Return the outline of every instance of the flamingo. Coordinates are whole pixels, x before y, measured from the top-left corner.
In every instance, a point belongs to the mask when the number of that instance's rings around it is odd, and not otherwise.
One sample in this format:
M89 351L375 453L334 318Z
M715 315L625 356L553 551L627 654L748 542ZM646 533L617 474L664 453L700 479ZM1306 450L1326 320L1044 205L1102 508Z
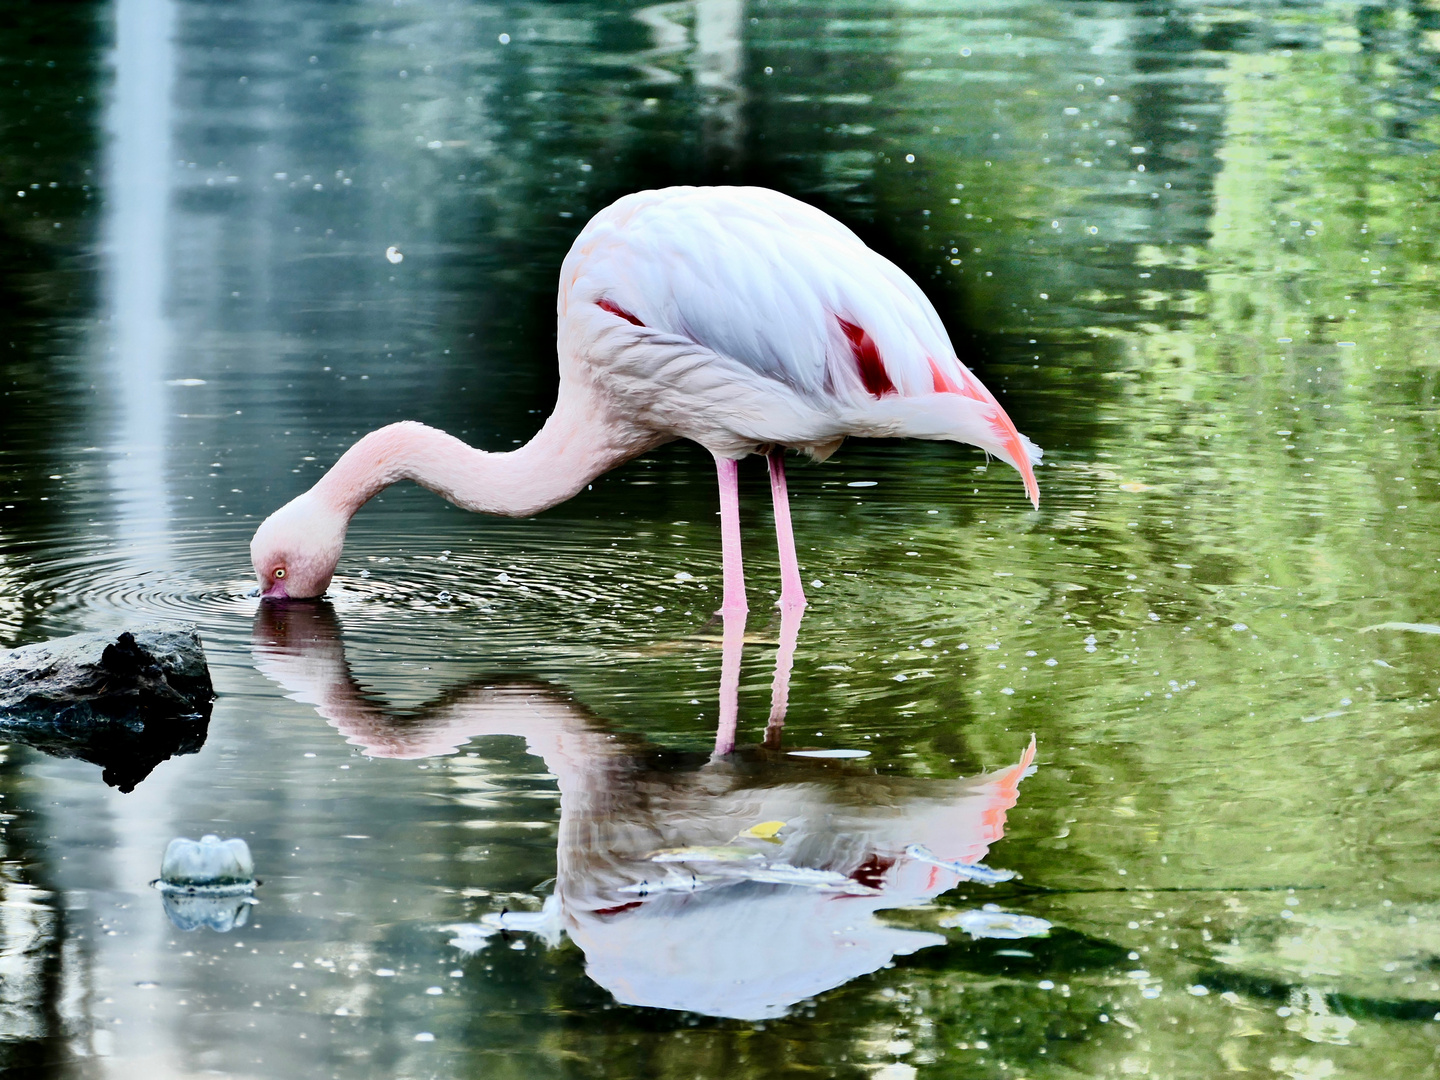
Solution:
M934 306L911 279L829 215L789 196L757 187L673 187L626 195L596 215L579 234L563 263L556 312L560 383L554 412L530 442L512 452L489 453L419 422L394 423L363 436L313 487L267 517L251 541L252 564L265 598L307 598L321 596L334 576L350 518L375 494L400 480L411 480L469 511L516 517L530 516L572 497L605 471L676 438L689 438L711 451L716 463L720 500L723 582L721 613L728 624L747 612L741 550L737 462L750 454L767 454L780 559L782 612L803 612L806 602L794 545L783 460L787 448L824 461L847 436L948 440L975 445L1016 468L1036 509L1040 497L1033 469L1042 452L1016 428L994 397L958 358Z

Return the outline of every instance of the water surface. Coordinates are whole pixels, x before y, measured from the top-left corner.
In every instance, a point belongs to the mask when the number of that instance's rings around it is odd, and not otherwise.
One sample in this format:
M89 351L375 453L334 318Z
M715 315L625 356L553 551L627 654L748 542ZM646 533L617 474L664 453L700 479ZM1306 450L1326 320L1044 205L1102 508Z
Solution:
M1440 1028L1440 855L1435 842L1440 599L1436 248L1440 13L1423 4L835 3L711 0L656 5L119 1L19 7L0 29L0 340L0 645L160 618L199 624L220 694L203 748L164 762L129 795L106 788L95 765L11 746L1 767L0 1058L16 1076L975 1076L1421 1076L1435 1070ZM264 514L310 484L360 432L416 418L495 450L529 438L554 400L553 303L558 262L583 222L618 193L673 182L763 182L826 207L909 271L936 302L963 356L1046 453L1036 513L1012 471L958 446L850 442L827 464L791 468L794 525L812 605L798 631L783 731L767 723L785 629L768 605L778 581L763 468L741 468L751 606L733 755L712 759L720 703L719 544L711 462L696 446L665 446L533 521L481 520L412 489L388 491L358 517L329 602L301 612L262 611L249 595L248 537ZM211 832L248 840L263 882L244 925L224 934L173 928L149 884L170 838ZM976 864L1019 875L993 885L955 868ZM865 758L793 758L790 749L866 751ZM779 820L778 844L743 832ZM788 879L778 864L844 878Z

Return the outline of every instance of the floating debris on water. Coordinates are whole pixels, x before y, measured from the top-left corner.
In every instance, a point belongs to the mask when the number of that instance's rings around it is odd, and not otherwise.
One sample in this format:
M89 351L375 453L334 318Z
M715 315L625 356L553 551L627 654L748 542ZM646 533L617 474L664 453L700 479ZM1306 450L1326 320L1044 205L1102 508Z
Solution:
M189 932L206 925L220 933L245 925L250 907L258 902L253 895L258 883L254 875L254 863L246 842L239 838L221 840L216 834L206 834L199 841L177 837L168 844L162 860L161 877L151 884L162 893L165 914L177 928Z
M1014 871L991 868L977 862L971 863L955 860L946 860L937 856L922 844L911 844L905 850L906 855L918 861L930 864L947 870L977 883L994 884L1014 879L1017 875Z
M835 748L837 749L811 750L803 750L789 751L787 756L792 756L816 759L849 759L862 758L870 756L870 751L855 749Z
M1384 630L1388 630L1432 634L1440 634L1440 624L1397 622L1386 622L1362 628L1359 632L1364 633Z
M840 872L799 867L784 863L770 863L755 868L745 867L741 875L747 880L761 883L790 885L854 895L877 895L881 890L863 884Z
M1048 936L1053 924L1041 918L1003 911L995 905L987 905L981 910L972 910L945 917L938 922L941 927L962 929L974 939L988 938L1008 940Z
M694 846L657 850L648 856L649 861L661 863L690 862L741 862L759 860L763 858L762 854L750 848L736 845L698 845Z

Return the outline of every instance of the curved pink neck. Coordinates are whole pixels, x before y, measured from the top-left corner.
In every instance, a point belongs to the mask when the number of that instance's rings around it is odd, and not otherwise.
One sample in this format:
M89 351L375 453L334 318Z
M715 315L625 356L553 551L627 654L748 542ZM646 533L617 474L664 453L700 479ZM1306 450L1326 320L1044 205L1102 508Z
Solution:
M525 445L511 452L493 453L475 449L450 434L415 422L396 423L369 433L352 446L312 489L318 498L348 518L376 494L397 481L411 480L468 511L515 517L530 516L574 496L594 478L656 444L633 430L619 427L562 387L559 402L542 429Z

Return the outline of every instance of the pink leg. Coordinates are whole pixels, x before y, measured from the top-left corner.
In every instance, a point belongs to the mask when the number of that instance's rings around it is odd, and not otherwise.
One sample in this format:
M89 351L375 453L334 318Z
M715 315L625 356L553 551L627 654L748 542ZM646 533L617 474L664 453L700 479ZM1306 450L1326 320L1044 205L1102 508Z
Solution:
M768 456L777 540L781 570L781 591L780 606L784 612L791 609L803 610L807 604L801 579L795 547L788 498L788 491L784 471L783 450L778 448L771 451Z
M720 613L727 617L734 614L744 615L748 610L745 593L739 516L738 465L737 461L716 457L720 501L723 577L723 598Z
M720 499L723 577L723 598L720 610L723 623L722 665L719 692L719 720L717 729L715 753L719 755L731 753L735 746L738 722L738 692L746 617L748 609L745 593L739 516L738 465L736 461L716 457Z

